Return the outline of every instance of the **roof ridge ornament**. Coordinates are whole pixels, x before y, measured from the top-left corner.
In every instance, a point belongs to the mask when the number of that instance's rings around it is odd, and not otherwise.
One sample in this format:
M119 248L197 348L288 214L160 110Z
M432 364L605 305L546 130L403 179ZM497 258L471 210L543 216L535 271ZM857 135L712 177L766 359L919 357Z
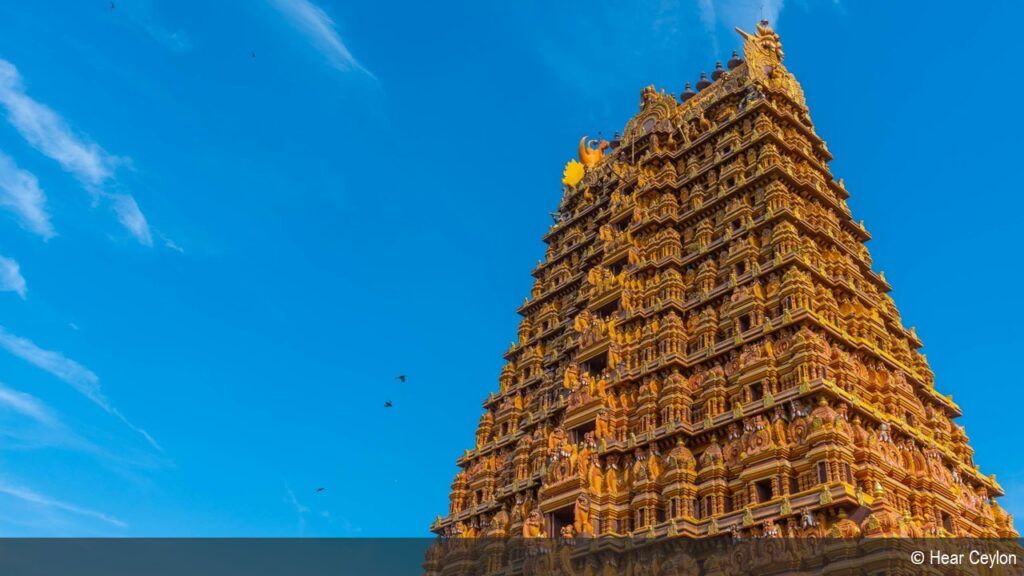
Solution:
M769 25L767 20L761 20L756 26L756 34L750 34L737 27L735 29L746 41L744 48L744 53L747 57L747 47L752 44L774 59L779 63L783 60L784 54L779 36Z
M583 136L579 143L579 158L582 163L589 168L597 165L603 157L604 150L610 146L609 142L605 140L587 140L588 136Z
M802 90L796 80L785 68L783 64L784 55L779 35L769 26L767 20L762 20L756 27L756 33L752 34L738 28L734 29L744 38L743 53L751 77L760 87L773 89L785 93L802 107L806 109L806 104Z

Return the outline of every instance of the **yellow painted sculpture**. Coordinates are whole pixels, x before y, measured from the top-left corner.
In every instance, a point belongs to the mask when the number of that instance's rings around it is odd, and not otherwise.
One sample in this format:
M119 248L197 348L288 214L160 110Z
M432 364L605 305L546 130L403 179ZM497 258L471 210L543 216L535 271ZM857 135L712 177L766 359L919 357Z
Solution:
M585 173L584 165L575 160L570 160L566 165L563 173L562 184L568 186L575 186L583 177Z

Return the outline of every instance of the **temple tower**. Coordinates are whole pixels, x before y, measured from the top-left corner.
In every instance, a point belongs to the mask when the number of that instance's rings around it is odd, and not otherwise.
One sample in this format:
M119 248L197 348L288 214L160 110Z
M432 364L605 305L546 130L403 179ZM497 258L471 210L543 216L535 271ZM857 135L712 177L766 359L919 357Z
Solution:
M1011 518L994 502L1003 489L976 468L964 429L953 423L961 408L938 390L915 331L904 328L884 276L872 271L865 226L852 220L846 188L828 170L831 153L813 127L800 85L785 68L779 36L763 21L752 35L741 31L743 51L678 98L649 86L641 91L639 112L611 142L580 141L579 157L566 166L563 195L554 224L545 236L546 258L535 268L531 297L518 309L523 317L516 342L507 350L497 392L487 397L474 446L459 459L448 512L431 530L448 538L629 535L706 537L729 533L735 536L852 537L862 535L1016 537Z

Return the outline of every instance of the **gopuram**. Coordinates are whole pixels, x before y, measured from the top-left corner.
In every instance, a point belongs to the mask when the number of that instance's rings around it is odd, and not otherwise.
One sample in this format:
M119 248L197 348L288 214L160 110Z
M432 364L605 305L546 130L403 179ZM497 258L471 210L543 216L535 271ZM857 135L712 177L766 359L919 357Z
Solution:
M741 31L743 50L677 97L647 86L640 93L640 110L611 141L580 140L578 159L565 166L563 196L545 240L547 257L534 268L532 293L522 305L518 338L506 352L498 390L486 399L473 446L457 462L461 469L451 485L449 510L430 527L446 542L468 539L637 540L928 538L1016 539L1011 517L995 502L1004 493L994 477L980 473L963 427L953 423L961 408L938 390L915 331L904 327L884 275L873 271L865 226L853 220L842 179L835 180L827 167L832 155L812 124L800 84L785 67L779 36L763 21L752 34ZM616 557L563 557L565 573L600 574ZM428 574L450 574L439 551L424 565ZM694 573L729 572L689 556Z

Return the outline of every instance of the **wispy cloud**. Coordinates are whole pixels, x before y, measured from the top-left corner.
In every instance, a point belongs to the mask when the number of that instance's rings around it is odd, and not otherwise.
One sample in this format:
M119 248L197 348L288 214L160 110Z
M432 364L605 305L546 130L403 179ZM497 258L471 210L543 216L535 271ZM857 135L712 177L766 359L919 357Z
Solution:
M145 219L133 198L127 194L106 192L106 187L115 182L115 171L117 167L126 163L127 159L109 154L100 146L83 135L76 134L62 117L49 107L28 96L17 68L8 61L0 59L0 105L6 110L8 121L32 147L61 165L65 171L75 176L93 196L94 200L102 199L108 202L120 221L138 241L146 245L152 245L152 237Z
M270 0L271 4L291 21L329 61L336 68L343 71L361 71L372 77L373 75L358 62L348 49L338 33L336 29L334 20L319 6L308 0Z
M784 0L762 0L761 4L761 8L763 11L760 17L769 21L769 23L777 23L778 21L784 4ZM838 4L840 0L834 0L834 3Z
M0 103L6 108L9 120L27 142L47 156L60 163L62 167L88 185L99 186L112 177L115 168L122 160L107 153L98 145L74 134L65 121L53 110L28 96L17 68L8 61L0 59Z
M166 248L184 254L185 250L173 240L171 238L161 235L163 241Z
M27 487L11 483L6 478L0 477L0 494L4 494L37 507L62 511L81 516L94 518L121 528L128 527L125 522L113 516L100 512L51 498L41 494Z
M5 442L1 448L15 447L19 449L50 447L57 447L92 453L117 460L121 455L109 455L90 441L78 435L66 425L50 407L33 395L13 389L0 382L0 412L7 416L1 421L5 426L0 429L0 435L5 440L14 443Z
M184 52L191 49L191 42L188 35L184 30L178 29L173 30L166 27L159 22L152 2L145 0L130 0L117 2L117 8L113 13L114 18L122 16L131 26L145 33L168 49L177 52Z
M717 20L714 0L698 0L698 7L702 23L708 30L713 30L716 24Z
M321 509L315 511L308 506L300 502L292 489L286 483L284 502L290 505L294 510L297 518L299 535L304 536L307 525L307 518L310 514L314 514L313 519L315 524L321 527L328 525L335 527L332 531L336 532L339 527L343 535L354 536L362 533L362 528L354 524L347 519L333 515L329 510Z
M0 206L16 215L24 228L47 239L54 236L55 232L46 209L46 198L44 192L40 189L37 178L30 172L20 169L12 158L0 151Z
M147 220L139 208L136 201L132 195L117 193L112 193L107 196L120 223L141 242L146 245L152 245L152 237Z
M40 424L53 427L59 424L58 420L51 410L37 398L29 394L12 389L0 383L0 405L21 415L29 418Z
M28 339L11 334L4 327L0 325L0 346L11 354L53 375L66 383L110 414L116 417L127 426L144 437L149 444L159 450L163 450L151 435L143 429L130 422L118 409L113 406L103 393L98 376L86 367L66 357L59 352L44 350Z
M680 54L693 54L705 51L706 38L689 33L697 14L693 1L671 0L632 0L628 2L590 2L585 10L580 10L577 2L548 2L544 4L545 19L536 19L536 2L502 2L498 13L507 25L515 29L558 80L587 100L588 118L586 122L605 123L614 108L613 102L626 93L624 86L642 86L650 83L653 78L666 77L667 73L676 74ZM682 82L677 86L665 86L668 91L682 89ZM600 49L594 50L595 38L599 38ZM572 27L561 24L572 21Z
M710 35L714 44L714 51L718 53L718 39L717 32L719 24L731 33L735 27L749 29L762 19L768 20L773 26L777 24L785 0L698 0L698 9L702 23Z
M25 280L21 273L19 264L13 259L2 256L0 256L0 291L16 292L22 299L25 299L27 294L27 285Z
M310 510L308 507L300 503L291 489L286 486L286 495L285 502L291 505L295 510L298 519L299 529L299 536L303 535L305 528L305 516Z

